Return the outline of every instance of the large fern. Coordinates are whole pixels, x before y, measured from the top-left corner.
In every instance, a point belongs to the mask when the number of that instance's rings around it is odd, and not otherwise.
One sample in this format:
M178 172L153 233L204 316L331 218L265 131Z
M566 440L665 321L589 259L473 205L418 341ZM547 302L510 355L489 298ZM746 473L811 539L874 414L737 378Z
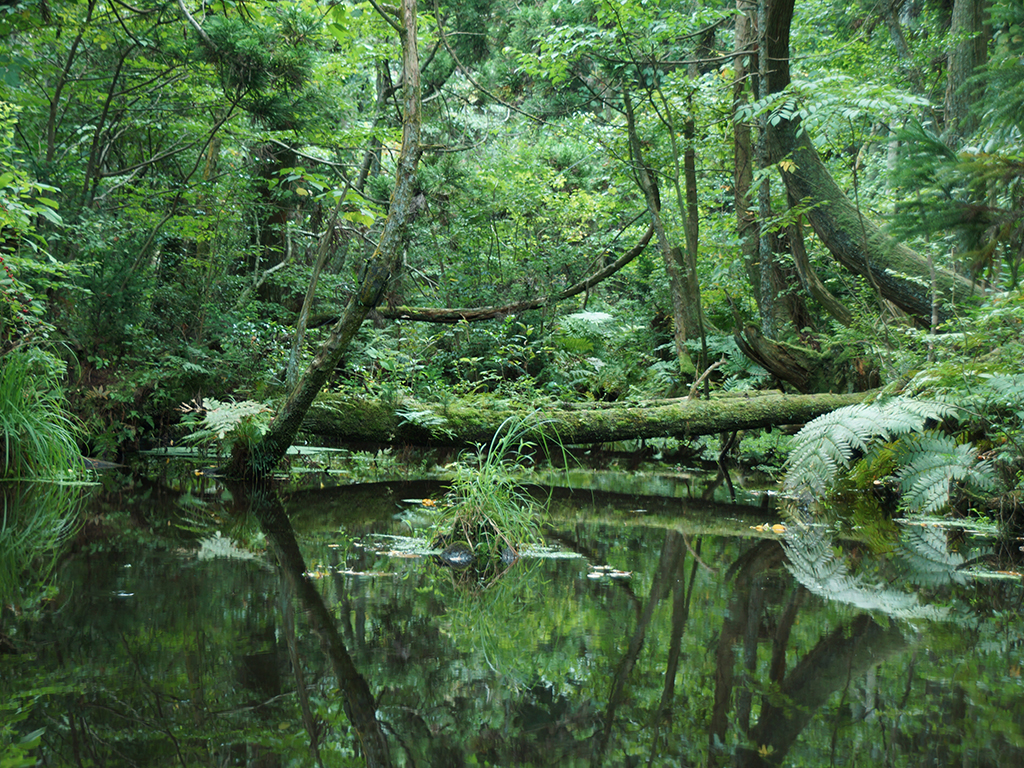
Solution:
M196 403L184 404L180 409L185 415L181 425L190 432L180 441L184 444L193 444L201 446L218 446L229 451L232 444L240 440L249 441L257 439L266 432L273 412L266 404L249 400L222 402L212 398L205 398L201 404Z
M964 565L964 558L958 553L949 549L946 529L909 524L902 532L899 555L896 560L906 578L921 586L932 587L945 585L951 583L962 584L966 583L966 576L960 568Z
M811 421L798 433L788 460L785 487L786 492L793 495L824 495L833 488L841 471L848 468L854 457L868 452L874 444L890 441L899 436L922 431L929 420L936 420L953 415L953 408L947 403L899 397L879 402L857 404L838 409Z
M990 464L979 460L973 444L960 444L952 437L933 429L926 429L930 422L955 416L957 408L947 402L900 397L881 402L867 403L841 408L808 423L797 436L787 466L785 489L789 495L800 497L827 495L836 485L841 473L848 469L856 458L887 448L893 460L892 472L902 494L901 504L908 512L933 513L949 504L951 491L957 487L989 492L995 488L995 474Z
M972 444L958 444L953 437L930 430L924 434L909 436L900 441L896 456L902 466L896 473L901 491L901 505L910 512L934 513L948 504L951 485L955 483L982 491L993 490L995 486L994 472L988 462L980 461Z

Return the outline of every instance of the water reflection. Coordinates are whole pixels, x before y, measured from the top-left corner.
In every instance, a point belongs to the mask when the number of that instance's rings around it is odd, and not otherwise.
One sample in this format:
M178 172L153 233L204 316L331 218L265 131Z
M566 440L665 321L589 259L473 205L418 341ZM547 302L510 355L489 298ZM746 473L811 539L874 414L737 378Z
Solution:
M367 768L377 768L391 765L389 746L376 715L376 702L365 679L359 672L340 635L335 618L307 575L308 571L283 505L273 492L256 489L250 496L250 512L258 518L276 559L286 595L290 592L302 608L309 627L319 640L320 649L328 663L341 693L345 714L353 727ZM311 736L311 751L319 760L319 746L317 742L317 729L312 717L306 692L302 690L297 697L303 710L303 722ZM289 655L292 662L298 690L300 681L304 676L293 632L289 632ZM285 626L292 626L286 614Z
M375 548L372 534L415 534L401 501L439 495L435 485L391 483L280 497L273 490L229 489L204 478L175 492L179 504L158 509L141 490L139 508L120 490L121 519L104 505L104 524L118 535L77 543L58 575L59 596L52 609L30 619L6 614L18 646L0 658L0 762L14 755L49 765L559 765L563 766L716 765L1012 765L1024 762L1023 624L1020 580L982 580L965 570L984 545L934 528L842 529L791 513L775 533L760 506L562 490L553 495L548 540L579 558L525 559L486 587L427 557L395 556L393 547ZM631 578L595 577L606 564ZM41 731L38 746L18 747L19 739Z

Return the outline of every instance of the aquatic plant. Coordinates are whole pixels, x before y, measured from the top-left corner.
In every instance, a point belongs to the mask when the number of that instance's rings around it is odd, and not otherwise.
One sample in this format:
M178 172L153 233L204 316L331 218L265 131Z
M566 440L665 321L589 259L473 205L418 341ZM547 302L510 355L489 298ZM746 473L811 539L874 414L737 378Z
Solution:
M540 505L524 488L520 479L525 465L536 449L546 447L548 440L541 431L545 423L531 415L525 417L513 416L502 422L489 444L479 446L474 454L464 455L454 466L455 474L435 525L437 544L447 546L460 542L465 543L475 558L517 558L524 545L537 540L539 536L537 520Z
M0 433L2 437L0 460L0 476L5 478L34 479L68 479L81 475L84 470L76 438L78 430L68 411L60 382L63 372L63 363L53 355L36 347L24 347L7 353L0 360Z

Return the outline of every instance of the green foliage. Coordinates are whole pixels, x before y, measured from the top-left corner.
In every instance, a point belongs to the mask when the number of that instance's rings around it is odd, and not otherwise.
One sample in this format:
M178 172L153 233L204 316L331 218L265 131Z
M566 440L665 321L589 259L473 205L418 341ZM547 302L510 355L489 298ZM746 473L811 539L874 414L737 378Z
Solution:
M35 234L35 218L42 218L58 226L63 222L58 213L59 203L52 197L60 191L52 186L37 182L15 164L17 156L14 150L14 135L17 117L22 108L0 99L0 203L0 236L6 239L13 233L31 248L45 247L45 242Z
M0 486L0 503L2 507L0 518L0 606L12 606L19 610L28 610L39 595L45 593L45 586L63 545L78 526L79 505L82 499L81 486L49 483L5 483Z
M715 335L707 335L706 344L709 365L720 359L722 363L718 369L724 377L720 388L725 391L740 391L758 389L769 381L769 375L767 371L742 354L733 335ZM689 342L690 353L695 357L703 353L704 345L699 341Z
M231 453L235 445L252 446L264 435L269 425L273 412L266 404L248 400L233 402L222 402L212 398L206 398L200 403L184 404L181 408L184 414L182 424L189 432L181 441L186 444L193 444L205 447L215 447L218 455Z
M970 487L979 491L991 491L995 489L996 483L990 463L979 461L975 447L969 444L958 444L955 438L935 431L930 431L922 434L909 435L899 441L896 458L901 468L895 473L901 489L901 505L909 511L927 514L933 513L947 506L950 499L950 488L954 486Z
M521 547L538 539L537 502L522 487L518 477L530 455L539 445L530 436L541 435L545 423L534 416L524 418L512 417L503 422L488 445L479 447L475 455L462 457L454 466L455 474L436 522L437 538L447 545L455 541L464 541L476 556L485 560L501 558L506 549L518 557Z
M923 525L907 525L902 531L900 538L900 555L899 560L903 573L915 583L925 587L936 587L951 584L965 584L967 580L961 568L964 563L964 557L955 551L951 551L946 530L941 528Z
M856 457L865 456L865 464L877 469L884 466L893 470L903 493L901 503L908 510L927 513L943 508L950 503L950 493L955 484L980 490L993 490L995 482L991 466L978 460L976 448L969 444L958 444L955 439L927 427L929 423L956 415L956 409L948 403L900 397L882 401L848 406L819 417L806 425L795 438L787 464L785 489L788 494L821 497L833 491L840 480L840 473L848 469ZM886 475L870 478L883 483Z
M21 166L21 159L14 142L17 118L20 108L0 99L0 269L0 354L31 340L46 337L53 328L46 318L46 293L77 272L74 268L57 263L49 254L49 245L41 230L45 224L55 228L64 224L57 212L59 189L36 181Z
M954 410L947 404L906 398L894 398L885 401L859 404L838 409L815 419L806 425L796 437L787 466L786 490L792 493L807 491L818 495L826 493L837 480L839 471L848 467L856 454L866 454L876 442L887 442L895 437L924 429L926 421L951 415Z
M874 581L863 573L853 573L846 562L833 549L830 534L820 529L806 528L786 538L787 568L800 583L813 594L834 601L848 604L861 609L908 621L924 619L939 621L946 619L949 613L945 608L923 604L917 593L901 591L883 583ZM963 561L955 555L945 555L933 549L925 571L927 581L934 583L936 570L933 566L937 558L943 560L946 574L955 574L955 566ZM908 561L909 568L923 560L919 557Z
M68 412L66 401L62 391L63 363L54 356L35 347L27 347L0 357L0 431L3 441L3 453L0 459L0 476L7 478L28 478L58 480L76 479L84 472L77 443L78 428Z

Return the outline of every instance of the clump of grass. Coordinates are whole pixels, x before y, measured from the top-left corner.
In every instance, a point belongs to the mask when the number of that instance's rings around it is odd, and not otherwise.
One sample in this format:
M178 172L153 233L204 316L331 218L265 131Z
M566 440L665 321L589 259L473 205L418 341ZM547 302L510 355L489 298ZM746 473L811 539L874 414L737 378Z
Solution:
M77 442L78 430L69 413L60 384L64 366L57 357L36 348L28 347L9 352L0 359L0 452L0 477L24 479L67 479L82 475L84 470Z
M539 446L530 437L545 441L541 429L543 422L527 417L509 417L501 424L488 445L479 446L476 453L462 458L455 464L455 474L435 526L439 532L435 540L436 545L448 547L463 542L477 560L518 558L523 546L539 540L538 514L540 510L538 502L523 488L520 478L525 465Z

